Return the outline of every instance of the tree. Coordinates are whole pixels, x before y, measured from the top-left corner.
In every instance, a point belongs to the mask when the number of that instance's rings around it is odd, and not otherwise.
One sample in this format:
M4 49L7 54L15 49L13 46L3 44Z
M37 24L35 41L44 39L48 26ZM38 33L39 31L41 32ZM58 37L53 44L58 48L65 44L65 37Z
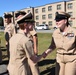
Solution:
M4 26L4 22L2 17L0 17L0 26Z

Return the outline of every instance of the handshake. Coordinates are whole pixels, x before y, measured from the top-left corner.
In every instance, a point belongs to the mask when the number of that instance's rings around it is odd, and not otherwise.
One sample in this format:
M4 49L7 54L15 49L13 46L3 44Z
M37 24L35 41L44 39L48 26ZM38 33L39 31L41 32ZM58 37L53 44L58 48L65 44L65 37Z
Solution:
M33 55L30 59L35 63L40 62L38 61L42 58L44 58L48 55L45 53L45 52L41 54L43 55Z
M49 49L47 50L40 55L35 55L31 57L31 60L35 60L32 62L36 63L42 58L44 58L52 51Z
M50 52L50 49L47 50L40 55L36 55L36 62L38 62L41 58L45 58Z

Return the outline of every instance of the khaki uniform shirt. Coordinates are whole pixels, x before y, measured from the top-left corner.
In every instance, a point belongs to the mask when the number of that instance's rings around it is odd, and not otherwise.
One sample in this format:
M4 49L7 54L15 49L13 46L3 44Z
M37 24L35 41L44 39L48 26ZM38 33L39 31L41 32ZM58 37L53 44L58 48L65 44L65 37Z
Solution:
M28 59L33 55L34 55L32 44L31 40L26 36L22 30L19 30L18 34L17 34L12 37L11 36L10 43L10 59L8 67L8 72L9 70L10 75L31 75L30 72L30 71L28 63Z
M5 39L8 40L15 34L15 25L13 23L9 23L8 26L7 24L4 31L5 35Z
M76 59L76 55L75 57L76 53L76 29L73 28L69 26L68 27L67 31L63 33L59 31L61 30L57 29L56 29L53 34L52 39L52 43L51 47L52 49L57 48L57 53L59 54L66 55L70 55L72 56L67 56L67 59L65 60L70 61L74 61L72 60ZM64 59L65 59L65 58L64 57Z

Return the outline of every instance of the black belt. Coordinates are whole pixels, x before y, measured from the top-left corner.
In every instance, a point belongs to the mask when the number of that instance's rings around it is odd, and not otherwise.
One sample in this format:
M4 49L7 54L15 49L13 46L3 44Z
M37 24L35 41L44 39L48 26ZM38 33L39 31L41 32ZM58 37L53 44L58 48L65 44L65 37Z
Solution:
M72 53L60 53L56 52L59 54L64 55L76 55L76 54Z

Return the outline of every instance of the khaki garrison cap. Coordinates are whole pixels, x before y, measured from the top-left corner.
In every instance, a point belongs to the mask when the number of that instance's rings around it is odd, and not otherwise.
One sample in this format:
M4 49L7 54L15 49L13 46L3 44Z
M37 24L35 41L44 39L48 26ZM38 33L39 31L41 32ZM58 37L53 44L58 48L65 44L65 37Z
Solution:
M28 13L18 19L17 22L19 24L25 22L36 22L34 20L31 12Z
M11 14L7 13L8 14L4 13L4 18L12 18L13 16Z
M63 12L56 12L55 20L58 21L65 19L69 19L70 18L70 14Z

